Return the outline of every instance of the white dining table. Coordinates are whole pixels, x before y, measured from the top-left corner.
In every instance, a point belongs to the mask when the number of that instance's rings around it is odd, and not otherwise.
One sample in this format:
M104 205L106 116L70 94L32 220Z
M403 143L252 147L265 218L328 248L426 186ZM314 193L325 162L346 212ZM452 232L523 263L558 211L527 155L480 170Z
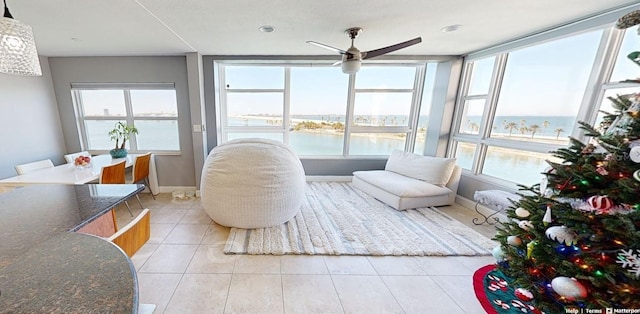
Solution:
M16 186L22 186L34 184L66 184L70 185L85 184L99 179L100 172L102 167L117 163L125 159L127 167L131 167L136 157L140 154L129 154L123 158L112 158L109 154L92 156L91 158L90 167L82 168L77 167L72 163L68 163L60 165L54 167L46 168L20 175L0 180L0 186L5 186L9 187Z

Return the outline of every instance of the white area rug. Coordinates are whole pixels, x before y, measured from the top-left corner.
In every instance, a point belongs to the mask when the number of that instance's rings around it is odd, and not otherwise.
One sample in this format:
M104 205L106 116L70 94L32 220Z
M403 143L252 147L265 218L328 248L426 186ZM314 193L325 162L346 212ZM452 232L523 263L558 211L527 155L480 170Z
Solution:
M418 256L489 255L496 243L435 208L424 208L401 211L397 211L344 182L311 182L307 184L305 199L300 212L289 222L275 227L256 229L244 229L232 228L223 251L228 254L266 254L281 255L285 254L334 255L405 255Z

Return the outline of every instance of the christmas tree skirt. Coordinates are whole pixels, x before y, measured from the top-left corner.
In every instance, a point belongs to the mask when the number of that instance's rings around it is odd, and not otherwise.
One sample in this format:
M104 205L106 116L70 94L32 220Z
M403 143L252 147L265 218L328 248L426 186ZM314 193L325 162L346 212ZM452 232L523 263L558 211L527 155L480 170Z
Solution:
M515 296L515 288L509 285L509 278L501 272L495 265L487 265L477 270L473 276L473 284L475 293L477 298L487 313L542 313L531 304L520 299Z

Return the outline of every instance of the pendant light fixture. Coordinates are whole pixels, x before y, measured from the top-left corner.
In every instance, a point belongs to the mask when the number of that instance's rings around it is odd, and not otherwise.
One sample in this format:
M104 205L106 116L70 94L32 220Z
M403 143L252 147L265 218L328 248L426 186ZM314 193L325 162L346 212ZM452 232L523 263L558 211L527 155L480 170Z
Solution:
M5 0L4 1L4 15L0 20L0 73L28 76L41 76L42 74L32 30L31 26L25 24L13 18L8 8Z

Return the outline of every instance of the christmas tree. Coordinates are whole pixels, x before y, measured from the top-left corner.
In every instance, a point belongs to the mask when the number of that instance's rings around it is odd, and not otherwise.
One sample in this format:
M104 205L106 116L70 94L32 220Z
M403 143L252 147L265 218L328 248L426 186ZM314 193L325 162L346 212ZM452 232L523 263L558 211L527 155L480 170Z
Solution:
M528 290L524 295L541 311L548 313L565 313L567 308L600 309L606 308L629 309L640 309L640 93L609 98L616 112L606 113L598 128L579 121L588 139L587 144L571 137L569 146L552 153L564 161L558 163L548 162L550 166L541 183L530 187L521 186L521 199L506 212L510 220L501 225L495 238L501 244L493 250L500 270L512 280L511 285L523 291ZM640 24L640 11L635 11L619 19L616 27L625 28ZM629 54L630 66L639 66L640 51ZM639 82L635 79L628 82Z

